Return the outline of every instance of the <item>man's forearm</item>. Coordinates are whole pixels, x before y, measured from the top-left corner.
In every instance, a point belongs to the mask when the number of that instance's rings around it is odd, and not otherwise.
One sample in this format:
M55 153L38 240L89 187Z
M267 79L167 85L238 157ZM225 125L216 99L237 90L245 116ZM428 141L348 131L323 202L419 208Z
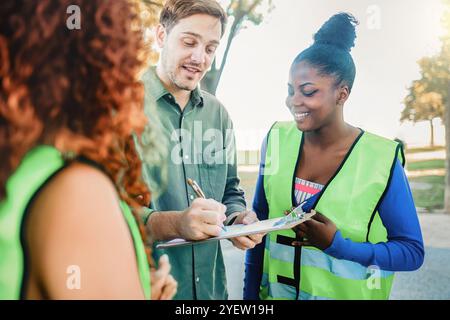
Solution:
M179 220L181 217L181 212L177 211L168 211L166 212L153 212L148 219L146 226L147 231L150 237L155 241L163 241L172 240L180 237L178 225Z

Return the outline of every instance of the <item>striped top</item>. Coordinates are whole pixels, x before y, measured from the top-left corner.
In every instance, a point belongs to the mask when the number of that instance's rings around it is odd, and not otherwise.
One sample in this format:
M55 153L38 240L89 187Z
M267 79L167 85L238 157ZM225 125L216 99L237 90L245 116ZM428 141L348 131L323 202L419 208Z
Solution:
M295 180L295 191L294 193L296 201L296 205L299 205L304 201L308 199L322 190L324 186L320 184L315 183L296 177Z

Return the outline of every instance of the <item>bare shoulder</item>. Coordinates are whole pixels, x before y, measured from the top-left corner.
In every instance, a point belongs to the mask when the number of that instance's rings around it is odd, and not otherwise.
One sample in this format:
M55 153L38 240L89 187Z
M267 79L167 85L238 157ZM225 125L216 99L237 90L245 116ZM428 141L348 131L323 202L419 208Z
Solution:
M76 219L81 224L88 221L92 223L99 219L104 219L119 211L117 193L113 184L109 178L101 171L91 166L80 163L74 163L67 167L42 188L31 208L31 213L36 213L35 217L41 220L52 221L55 219L63 223L69 219Z
M29 216L26 222L26 238L30 250L31 268L37 278L46 283L46 291L50 292L51 298L61 297L66 298L107 298L109 294L116 299L114 287L101 293L97 290L112 285L127 293L132 285L139 287L133 244L130 233L120 209L118 196L112 181L101 171L88 165L74 162L51 180L41 191L36 198L30 209ZM84 291L68 291L66 287L67 269L74 265L83 271L83 279L88 280L85 284ZM128 270L130 284L111 282L109 277L113 277Z

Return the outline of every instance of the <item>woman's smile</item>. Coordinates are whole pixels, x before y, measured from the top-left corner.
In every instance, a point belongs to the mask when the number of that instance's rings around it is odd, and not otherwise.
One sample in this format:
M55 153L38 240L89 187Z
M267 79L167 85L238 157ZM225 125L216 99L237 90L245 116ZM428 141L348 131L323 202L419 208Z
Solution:
M307 118L310 114L310 112L293 112L294 117L296 121L300 121L301 122Z

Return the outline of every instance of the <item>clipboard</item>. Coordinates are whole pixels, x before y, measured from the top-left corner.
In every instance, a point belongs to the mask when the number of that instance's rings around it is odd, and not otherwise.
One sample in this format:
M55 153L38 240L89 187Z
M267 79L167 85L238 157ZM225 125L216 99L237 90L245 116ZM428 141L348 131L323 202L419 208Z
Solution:
M263 233L267 233L275 231L290 229L306 221L311 219L311 217L315 215L315 211L312 209L310 213L302 213L296 216L289 215L282 217L259 221L252 224L246 225L241 224L226 226L219 236L197 241L189 241L182 239L175 239L170 241L157 244L156 249L164 249L169 248L216 241L255 234Z

